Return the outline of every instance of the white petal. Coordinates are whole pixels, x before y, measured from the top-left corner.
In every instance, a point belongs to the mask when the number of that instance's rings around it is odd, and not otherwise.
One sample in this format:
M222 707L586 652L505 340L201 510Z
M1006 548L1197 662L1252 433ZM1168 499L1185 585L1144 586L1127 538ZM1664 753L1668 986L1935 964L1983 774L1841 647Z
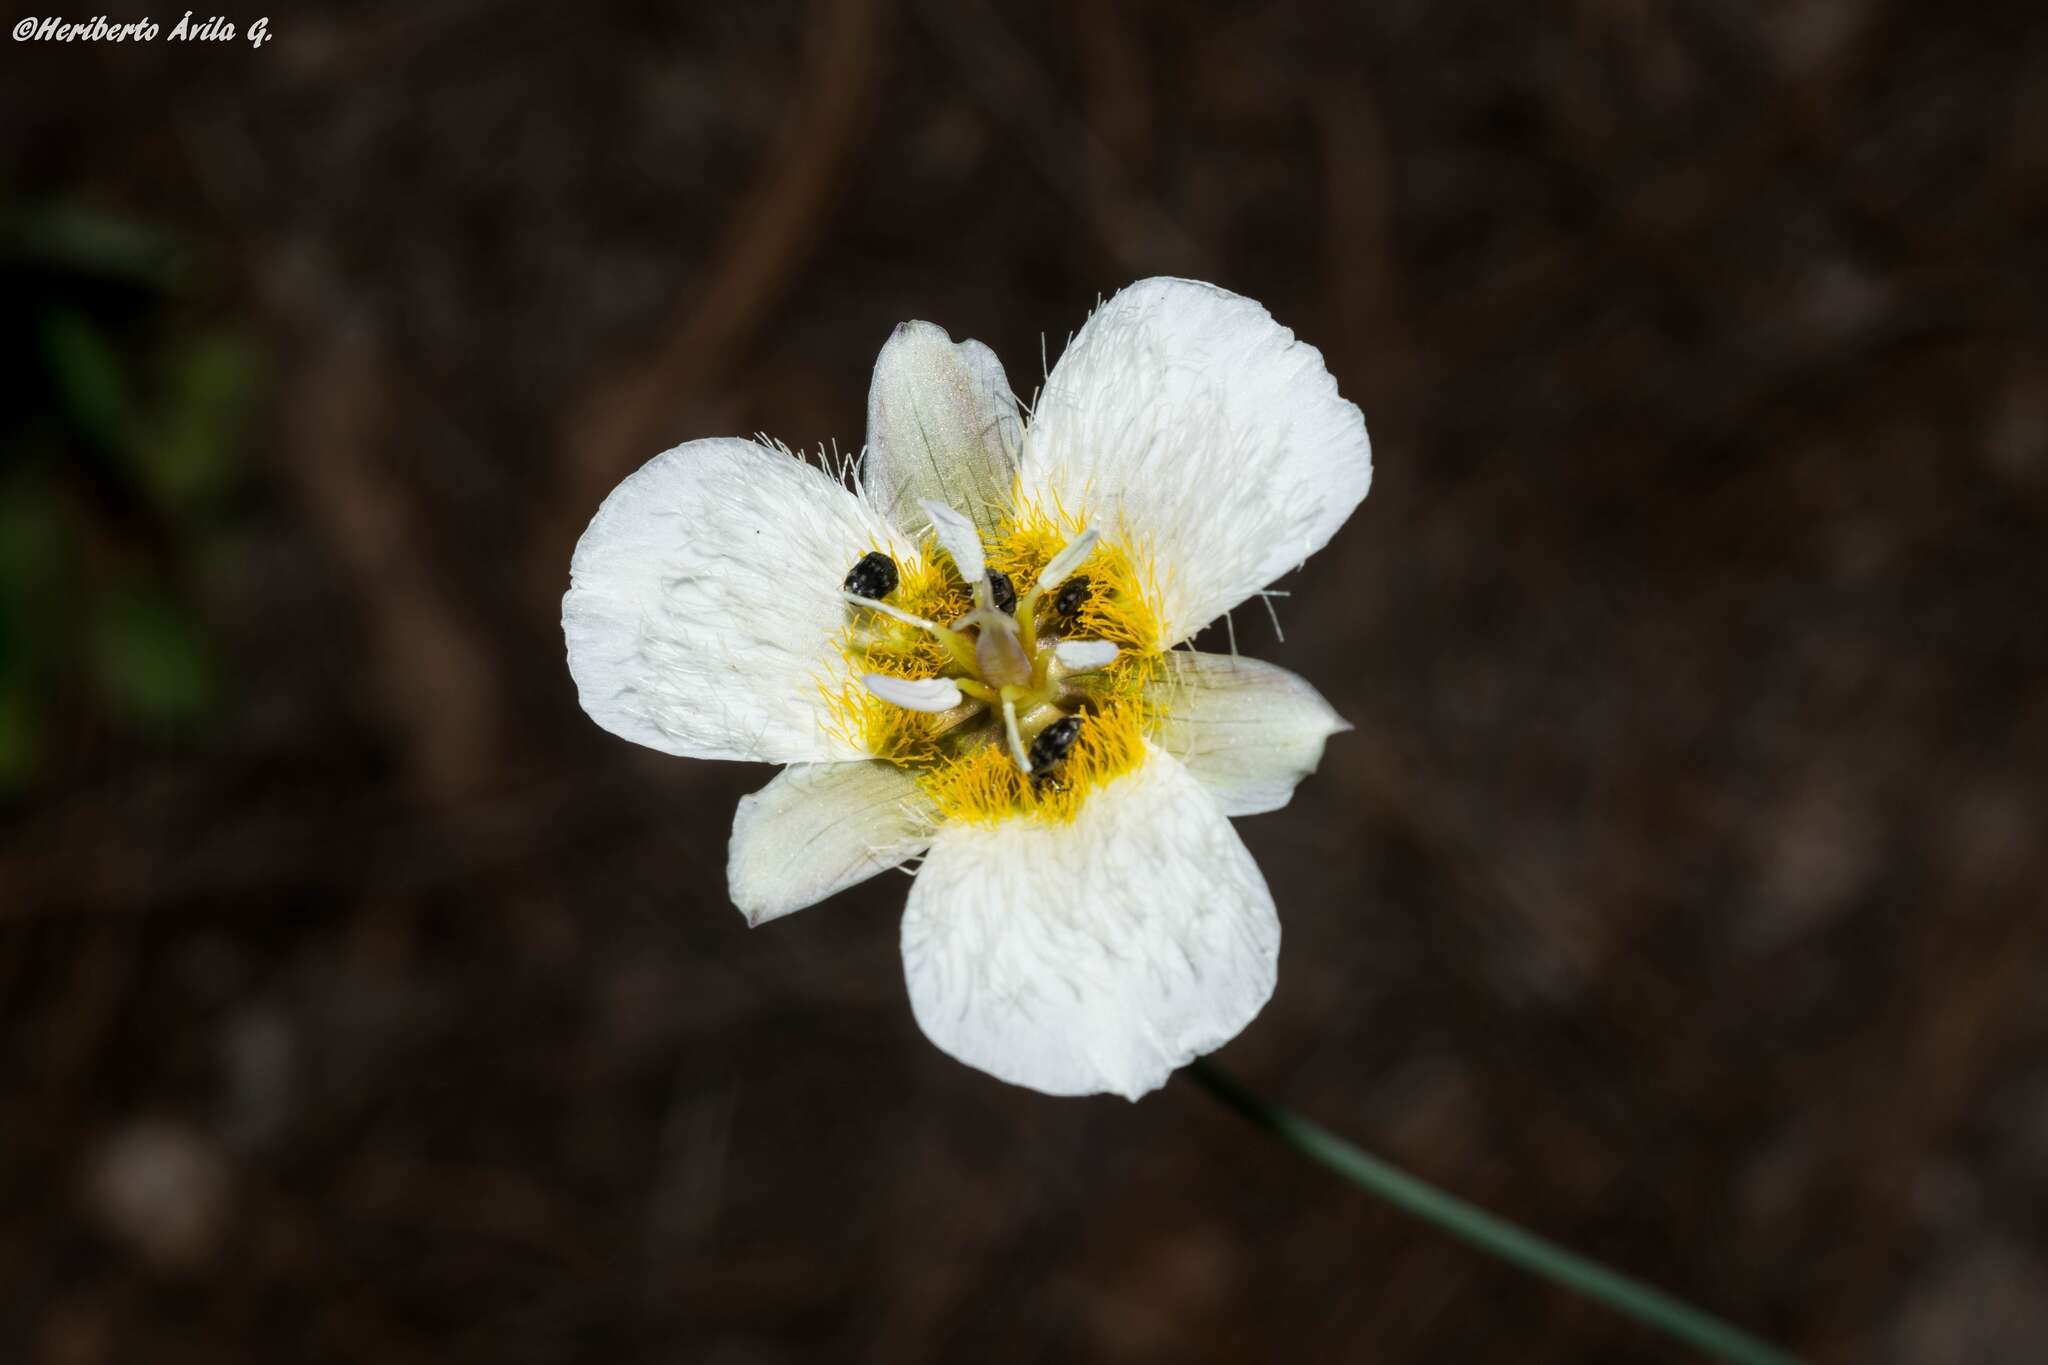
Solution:
M934 532L964 581L971 586L981 582L986 569L980 537L974 523L965 516L944 503L925 499L920 504Z
M940 830L913 886L903 922L903 953L914 1014L928 1037L948 1054L1001 1079L1055 1095L1114 1093L1133 1099L1161 1085L1174 1069L1232 1039L1257 1013L1273 991L1279 942L1279 921L1259 870L1216 804L1175 759L1155 751L1140 768L1093 792L1071 825L1014 819L992 827L954 824Z
M762 791L741 798L735 817L727 867L730 896L751 924L757 925L806 907L921 853L930 840L931 812L912 774L883 760L839 763L793 765L781 771Z
M882 700L896 706L920 712L939 713L953 709L961 703L962 694L957 684L946 678L935 678L912 680L879 673L868 673L863 676L863 682L868 691Z
M1169 644L1182 640L1324 546L1366 493L1371 475L1370 446L1360 410L1340 396L1319 352L1276 323L1260 304L1204 283L1152 278L1122 290L1092 316L1057 363L1036 406L1022 459L1022 487L1026 497L1062 505L1156 558L1164 598L1162 621Z
M1062 667L1069 673L1084 673L1100 670L1113 663L1120 653L1119 647L1111 642L1099 640L1062 640L1056 643L1054 652Z
M984 534L991 534L1010 506L1022 430L1017 404L996 355L977 340L953 343L945 330L929 322L900 323L878 357L869 395L867 454L862 476L867 493L904 532L920 533L928 523L920 503L932 499L964 513Z
M1178 758L1232 817L1274 811L1288 804L1294 786L1318 766L1328 736L1351 728L1306 680L1283 668L1244 657L1172 650L1163 657L1167 671L1148 696L1159 713L1152 742Z
M865 552L881 544L906 563L914 552L872 509L817 468L752 442L723 438L691 442L658 456L621 483L601 506L577 545L562 611L569 663L584 709L606 730L665 752L700 757L788 762L864 756L828 731L818 684L845 671L838 645L849 608L841 594L846 573Z

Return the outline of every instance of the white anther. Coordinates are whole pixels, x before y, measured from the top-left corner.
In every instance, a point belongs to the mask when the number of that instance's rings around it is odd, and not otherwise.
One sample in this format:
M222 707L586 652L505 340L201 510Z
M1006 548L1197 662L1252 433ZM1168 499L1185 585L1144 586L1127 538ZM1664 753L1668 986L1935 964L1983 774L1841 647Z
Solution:
M962 692L953 681L943 678L912 680L879 673L866 673L862 682L873 695L895 706L926 713L938 713L950 710L962 703Z
M971 585L979 584L985 576L985 561L978 531L969 519L946 504L925 499L919 503L930 520L935 533L965 582Z
M1046 565L1037 578L1037 586L1042 590L1051 590L1071 575L1091 554L1099 538L1097 530L1089 529L1067 545Z
M1055 646L1054 653L1067 673L1087 673L1105 668L1119 656L1120 648L1111 642L1100 640L1060 640Z
M1014 702L1005 698L1002 707L1005 725L1012 757L1021 771L1028 774L1033 770L1018 727Z
M850 603L877 611L910 625L927 630L938 630L936 623L902 610L886 603L849 592L843 592L842 596Z

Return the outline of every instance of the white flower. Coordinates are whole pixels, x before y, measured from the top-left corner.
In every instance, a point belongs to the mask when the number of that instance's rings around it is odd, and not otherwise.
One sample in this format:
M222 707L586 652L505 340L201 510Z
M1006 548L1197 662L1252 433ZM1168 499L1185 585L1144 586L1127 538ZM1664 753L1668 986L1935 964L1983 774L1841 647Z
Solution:
M1273 991L1280 931L1270 893L1229 818L1281 808L1343 722L1305 681L1270 664L1173 648L1324 546L1368 491L1371 451L1360 410L1340 397L1319 356L1251 301L1206 284L1159 278L1132 285L1094 312L1052 372L1027 424L992 351L926 323L901 324L880 353L870 393L866 460L855 488L779 450L736 438L693 441L653 459L610 494L577 546L563 615L570 667L586 711L608 731L672 754L789 764L737 812L728 863L731 896L753 924L775 919L922 854L901 927L913 1013L940 1049L999 1078L1053 1094L1142 1094L1240 1032Z

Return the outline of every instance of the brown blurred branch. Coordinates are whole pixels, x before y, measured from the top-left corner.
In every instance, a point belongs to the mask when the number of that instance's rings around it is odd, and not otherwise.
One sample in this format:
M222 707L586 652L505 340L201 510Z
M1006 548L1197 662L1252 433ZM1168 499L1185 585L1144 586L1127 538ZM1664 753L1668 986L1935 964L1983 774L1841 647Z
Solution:
M804 69L790 86L810 93L797 108L755 189L730 217L720 246L703 270L704 292L677 315L668 341L643 363L597 385L576 411L565 437L569 473L558 522L542 540L540 563L550 584L562 577L570 544L607 492L629 471L672 441L676 415L721 380L762 327L816 245L866 133L882 72L880 0L818 0Z
M502 728L489 662L490 646L442 590L436 567L422 549L431 543L414 509L370 459L387 439L391 379L371 334L343 334L306 369L300 410L309 414L303 455L287 467L300 484L305 505L354 579L372 646L372 666L391 721L405 737L414 781L439 801L476 786L496 765Z
M1347 393L1373 414L1373 431L1383 440L1406 424L1407 399L1417 367L1413 340L1403 318L1392 228L1394 189L1386 132L1370 95L1358 87L1331 84L1316 103L1323 161L1324 193L1328 209L1326 236L1331 292L1336 314L1331 362Z
M1206 252L1155 203L1134 187L1130 173L1090 124L1072 112L1031 54L987 5L953 0L926 0L918 6L918 16L954 57L966 88L984 100L990 113L1006 126L1049 186L1087 215L1104 245L1126 271L1135 276L1158 273L1206 274Z

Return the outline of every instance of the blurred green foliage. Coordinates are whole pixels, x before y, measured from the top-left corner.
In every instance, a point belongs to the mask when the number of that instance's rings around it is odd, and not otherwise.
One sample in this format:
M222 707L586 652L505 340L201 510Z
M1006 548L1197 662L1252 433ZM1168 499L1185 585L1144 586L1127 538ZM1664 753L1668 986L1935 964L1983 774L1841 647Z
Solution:
M68 205L0 205L0 289L11 302L0 354L7 389L0 470L0 795L28 788L47 762L52 725L94 715L154 737L189 734L216 710L222 671L197 598L202 566L219 562L238 474L237 447L256 379L253 350L235 329L197 324L188 271L175 244L146 226Z

